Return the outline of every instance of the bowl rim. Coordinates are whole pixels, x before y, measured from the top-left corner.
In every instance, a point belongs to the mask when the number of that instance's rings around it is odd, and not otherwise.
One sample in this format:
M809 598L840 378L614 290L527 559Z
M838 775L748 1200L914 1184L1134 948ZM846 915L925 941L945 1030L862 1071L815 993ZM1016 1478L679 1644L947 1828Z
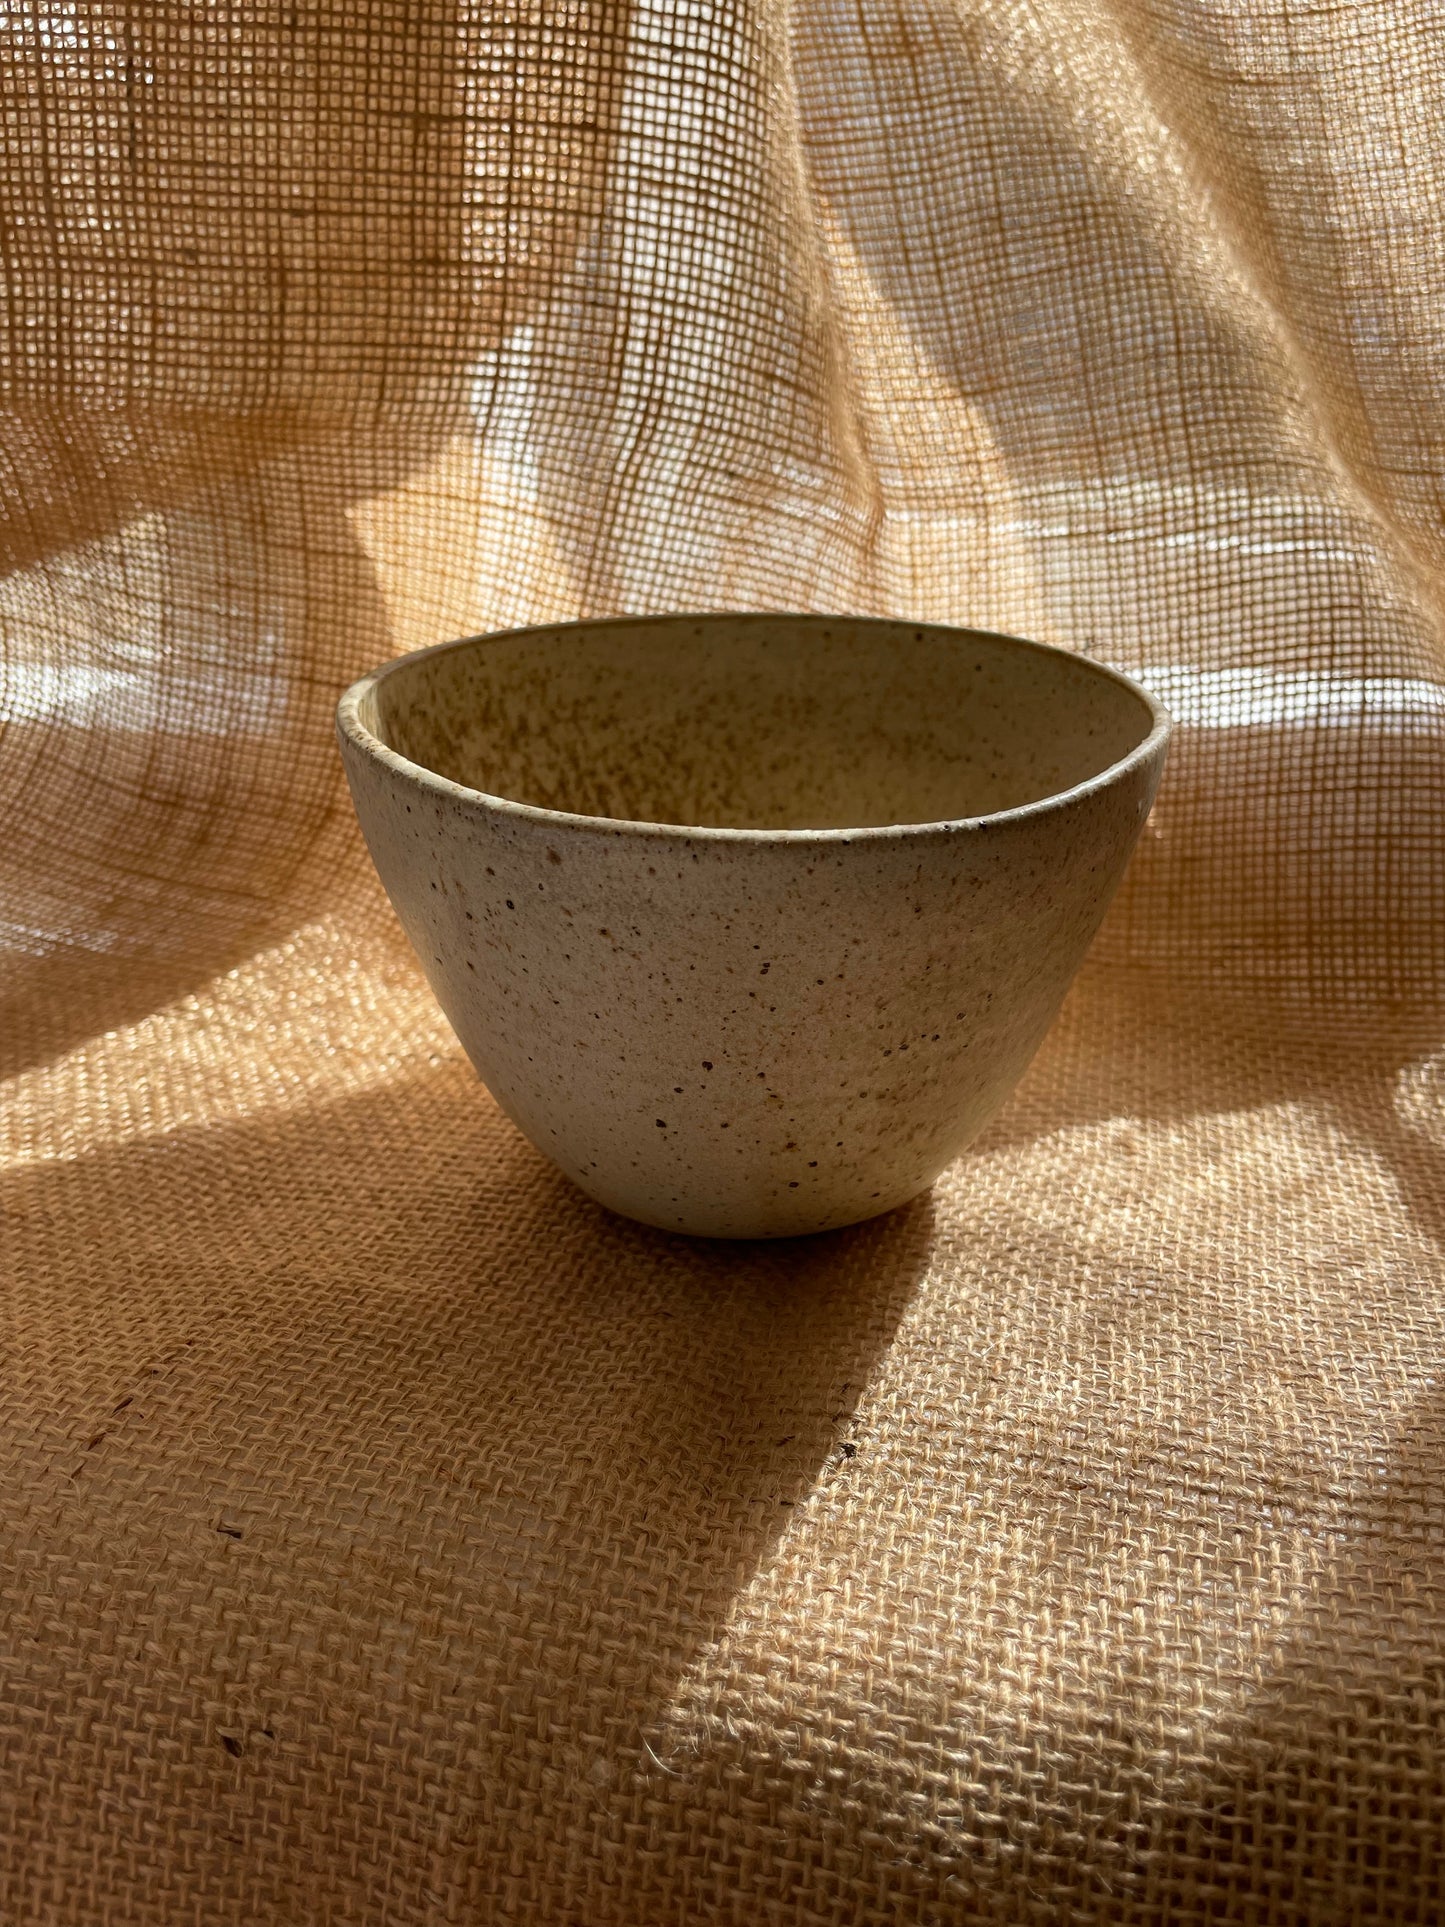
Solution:
M335 714L336 735L374 761L425 790L488 816L499 814L549 827L658 839L772 845L861 842L980 830L1028 821L1068 806L1117 783L1162 752L1175 727L1174 718L1154 694L1128 674L1081 653L1031 639L965 625L831 611L705 609L539 623L457 637L401 654L356 680L340 695ZM573 631L588 632L692 622L775 622L781 620L817 624L836 620L878 629L909 629L997 642L1078 663L1129 691L1144 705L1152 725L1134 749L1082 782L1012 808L981 815L896 824L791 829L695 825L574 813L526 803L459 783L395 751L360 720L360 705L387 678L426 658L483 644Z

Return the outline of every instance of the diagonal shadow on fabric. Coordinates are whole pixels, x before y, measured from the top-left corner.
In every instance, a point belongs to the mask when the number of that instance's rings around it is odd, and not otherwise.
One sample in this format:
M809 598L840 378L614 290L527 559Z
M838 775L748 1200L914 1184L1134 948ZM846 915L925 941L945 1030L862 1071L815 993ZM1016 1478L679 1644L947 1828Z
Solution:
M815 1487L848 1461L850 1416L916 1287L931 1248L928 1201L851 1231L768 1245L691 1243L617 1220L579 1195L498 1116L461 1066L332 1106L132 1142L9 1175L0 1196L19 1291L9 1369L4 1615L12 1636L7 1830L27 1842L9 1864L14 1917L51 1920L47 1870L61 1838L92 1893L124 1893L136 1919L165 1918L160 1811L187 1831L190 1905L220 1919L248 1893L248 1920L434 1919L427 1894L506 1886L509 1818L584 1829L622 1786L656 1777L645 1734L680 1670L714 1637L731 1601ZM69 1236L67 1217L110 1196L147 1201L136 1236L119 1250ZM26 1791L59 1780L67 1819ZM77 1692L97 1709L83 1734L68 1719ZM106 1795L117 1774L130 1790L119 1808Z

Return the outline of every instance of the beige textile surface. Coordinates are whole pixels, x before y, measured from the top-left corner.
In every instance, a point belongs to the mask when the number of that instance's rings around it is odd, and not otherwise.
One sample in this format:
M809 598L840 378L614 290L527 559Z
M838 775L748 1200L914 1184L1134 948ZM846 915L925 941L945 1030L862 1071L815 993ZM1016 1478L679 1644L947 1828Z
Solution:
M1445 1914L1445 1036L1445 655L1442 651L1445 46L1437 0L816 0L217 0L5 0L0 482L3 1404L0 1410L0 1920L77 1927L938 1922L1427 1923ZM1057 1031L1006 1115L928 1200L877 1224L792 1247L695 1246L612 1220L573 1193L494 1111L430 1002L360 852L328 730L336 691L377 659L442 636L553 615L722 605L846 608L967 621L1080 646L1146 675L1186 723L1146 845Z

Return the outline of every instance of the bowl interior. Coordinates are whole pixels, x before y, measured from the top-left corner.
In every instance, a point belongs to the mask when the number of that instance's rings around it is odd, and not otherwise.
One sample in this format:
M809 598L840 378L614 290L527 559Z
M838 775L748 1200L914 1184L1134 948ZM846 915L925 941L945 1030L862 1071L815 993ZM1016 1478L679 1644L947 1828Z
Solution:
M412 761L465 786L512 801L589 816L677 825L773 830L919 824L984 815L1038 801L1106 771L1145 741L1158 719L1140 694L1084 658L968 630L839 617L763 615L637 619L480 638L402 660L382 673L364 699L360 719L382 742Z

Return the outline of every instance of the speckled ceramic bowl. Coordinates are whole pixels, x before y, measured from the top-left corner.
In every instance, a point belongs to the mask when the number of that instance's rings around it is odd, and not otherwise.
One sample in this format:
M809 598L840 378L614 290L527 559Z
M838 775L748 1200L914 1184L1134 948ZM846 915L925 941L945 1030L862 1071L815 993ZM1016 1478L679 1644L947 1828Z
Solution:
M980 632L853 618L764 613L591 622L458 641L398 659L355 685L340 702L337 725L353 799L376 866L443 1008L486 1085L522 1130L584 1190L616 1211L671 1230L732 1237L809 1233L882 1213L923 1191L992 1116L1033 1055L1111 898L1151 804L1170 724L1149 696L1122 676L1062 651Z

